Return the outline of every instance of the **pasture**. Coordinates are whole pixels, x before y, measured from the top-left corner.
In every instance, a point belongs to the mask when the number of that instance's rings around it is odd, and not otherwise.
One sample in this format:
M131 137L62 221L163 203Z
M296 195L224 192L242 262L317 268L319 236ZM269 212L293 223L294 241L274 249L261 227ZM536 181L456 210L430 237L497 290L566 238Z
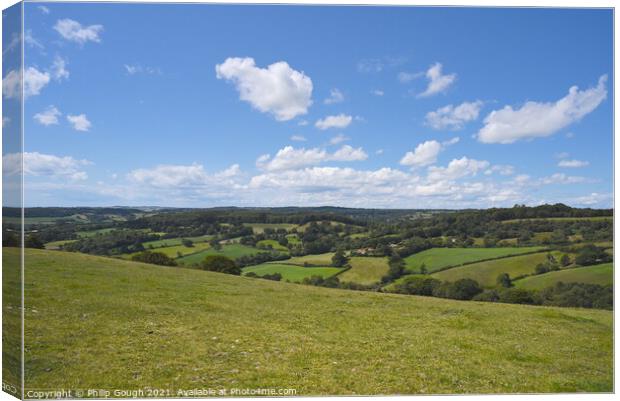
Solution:
M281 251L288 252L288 248L287 247L282 245L275 240L271 239L266 239L268 240L262 240L257 242L256 244L257 248L261 249L263 248L267 249L271 249Z
M183 240L186 239L190 240L195 243L208 242L212 237L211 235L204 235L202 236L190 237L184 238L178 237L180 238L171 238L145 242L143 244L144 247L148 249L151 247L156 248L174 246L182 245Z
M282 275L282 281L301 282L304 278L314 276L320 276L324 278L327 278L339 273L343 270L342 268L328 267L304 267L290 264L268 263L264 263L264 264L243 268L243 275L252 272L260 276L278 273Z
M505 220L501 222L505 224L533 221L550 221L561 222L584 221L609 221L613 220L613 216L598 216L594 217L562 217L540 218L516 219Z
M254 234L259 234L263 233L265 229L274 229L272 230L283 229L288 231L299 226L295 224L279 223L244 223L243 225L247 227L251 227Z
M266 252L255 248L239 244L231 244L227 245L223 245L220 250L217 250L212 248L177 259L177 263L184 265L191 265L200 263L207 255L220 255L235 259L243 256L247 256L259 253L260 252Z
M534 252L545 248L540 247L500 247L496 248L432 248L412 255L405 258L406 268L409 272L416 273L420 273L420 267L424 264L428 273L432 273L448 267L460 265L473 262Z
M519 288L532 289L541 289L555 285L558 282L570 283L575 282L591 284L608 285L613 285L613 263L607 263L596 265L583 267L579 267L550 272L539 275L527 277L520 280L515 281L514 285Z
M25 385L28 389L108 388L139 389L147 387L166 389L200 388L207 382L211 388L295 388L298 396L384 394L613 392L613 315L611 311L454 301L444 299L321 288L173 267L169 268L81 254L26 249L27 270L25 288ZM17 360L20 348L8 347L3 357L5 361ZM6 280L18 281L19 271L3 267ZM6 298L2 307L17 311L19 306L16 299ZM18 257L18 249L4 248L4 258Z
M380 281L382 277L386 275L389 269L388 259L383 257L351 257L349 261L351 268L338 276L339 280L343 282L352 282L365 285L375 284Z
M328 252L328 253L312 255L308 255L296 257L293 257L285 261L288 264L292 264L302 266L308 265L309 266L329 266L332 262L333 252ZM267 262L270 263L281 263L279 262Z
M509 257L469 264L440 271L432 274L432 277L445 281L455 281L459 279L468 278L475 280L482 286L488 288L496 287L496 278L502 273L508 273L512 278L535 273L535 267L540 263L544 263L547 259L547 252L541 252L539 253ZM550 252L558 260L562 256L562 252Z

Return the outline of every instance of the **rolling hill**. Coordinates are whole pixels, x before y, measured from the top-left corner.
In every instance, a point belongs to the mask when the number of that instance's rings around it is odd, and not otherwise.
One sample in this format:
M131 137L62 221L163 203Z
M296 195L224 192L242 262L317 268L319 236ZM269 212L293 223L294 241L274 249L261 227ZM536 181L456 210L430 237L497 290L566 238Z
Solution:
M296 388L297 395L350 394L494 393L613 392L613 314L609 311L468 302L411 296L321 288L174 267L170 268L81 254L26 249L25 322L26 388L155 388L172 389L203 388ZM16 257L17 249L4 248L4 258ZM6 269L2 272L15 282L19 272ZM2 307L15 307L9 300Z

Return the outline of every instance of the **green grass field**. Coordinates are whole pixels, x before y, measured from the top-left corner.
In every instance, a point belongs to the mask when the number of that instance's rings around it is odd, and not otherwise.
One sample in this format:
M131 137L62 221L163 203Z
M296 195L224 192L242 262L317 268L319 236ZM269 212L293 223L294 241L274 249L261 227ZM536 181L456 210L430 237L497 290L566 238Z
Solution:
M210 249L177 259L177 263L184 265L191 265L199 263L208 255L220 255L235 259L243 256L247 256L262 252L266 252L255 248L239 244L231 244L229 245L223 245L220 250Z
M77 240L61 240L59 241L54 241L46 243L45 244L45 249L52 250L59 250L62 245L74 242Z
M450 266L457 266L466 263L526 253L533 252L545 248L539 247L503 247L498 248L432 248L407 257L405 260L407 270L414 273L419 273L421 264L425 264L427 272L431 273Z
M595 217L564 217L542 218L518 219L505 220L501 223L516 223L530 221L554 221L559 222L582 221L586 220L593 221L601 221L612 220L614 216L599 216Z
M288 264L266 263L264 264L247 267L242 270L244 274L252 272L260 276L268 274L280 273L282 276L282 280L288 280L292 282L301 282L304 278L314 276L320 276L324 278L330 277L342 271L342 268L326 267L305 267Z
M536 265L543 263L547 260L547 252L510 257L493 260L470 264L445 270L432 274L432 277L445 281L454 281L464 278L470 278L475 280L481 285L488 288L495 287L497 276L503 273L507 273L513 278L534 273ZM550 252L558 260L562 256L562 252Z
M98 234L106 234L116 229L114 228L104 228L102 229L93 230L85 231L80 231L76 232L77 236L81 238L87 238L95 236Z
M483 393L613 392L613 328L611 311L468 302L433 298L321 288L179 268L169 268L81 254L27 249L26 253L25 364L26 389L114 388L137 389L148 387L174 390L197 388L293 388L301 396L321 395ZM4 268L5 282L16 282L19 272ZM5 349L4 361L17 359L15 346ZM18 249L4 249L4 258L16 257ZM19 305L9 299L2 307L17 310Z
M337 277L343 282L352 282L367 285L376 283L380 281L382 277L386 275L389 269L387 258L377 257L350 257L349 262L351 268Z
M280 229L284 229L288 231L299 226L295 224L280 223L282 224L259 223L244 223L243 225L247 227L251 227L255 234L259 234L263 233L266 228L270 228L275 230Z
M293 245L297 245L303 243L297 234L287 234L286 237L289 243Z
M286 264L290 264L302 266L306 265L315 266L329 266L332 262L333 252L328 252L328 253L312 255L307 255L299 257L293 257L286 260ZM279 262L267 262L270 263L281 263Z
M266 240L262 240L257 242L256 246L259 248L266 247L264 248L269 248L270 245L271 249L287 252L288 252L288 248L278 243L278 241L272 239L268 239Z
M604 285L613 285L613 263L605 263L605 264L583 267L572 268L524 278L514 282L515 286L519 288L532 289L540 289L552 286L559 282L569 283L574 282Z
M182 244L183 239L188 239L195 243L200 243L209 241L213 237L210 235L205 235L201 236L182 238L174 238L164 239L153 241L144 242L143 246L148 249L151 245L154 248L164 247L171 246L177 246Z

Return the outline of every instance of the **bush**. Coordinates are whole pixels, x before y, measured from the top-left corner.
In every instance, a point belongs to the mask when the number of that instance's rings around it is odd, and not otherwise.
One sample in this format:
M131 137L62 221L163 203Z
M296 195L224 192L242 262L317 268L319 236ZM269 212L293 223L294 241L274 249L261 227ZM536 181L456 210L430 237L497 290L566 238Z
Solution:
M345 266L348 262L348 260L343 251L339 249L335 253L332 258L331 262L332 266L337 267L341 267Z
M415 295L432 296L434 291L441 283L441 281L433 278L414 276L408 277L401 282L395 285L394 292L405 294Z
M200 263L200 267L205 270L237 275L241 275L241 268L237 266L233 260L227 257L220 255L209 255Z
M496 302L498 302L500 299L499 293L495 290L486 290L481 293L477 295L472 298L473 301Z
M533 304L540 303L536 301L536 293L528 290L516 288L508 288L510 289L505 289L499 292L499 302L505 303L524 304Z
M453 283L449 282L444 282L433 290L433 295L438 297L462 300L470 300L475 296L483 292L483 290L477 281L470 279L460 279Z
M506 288L510 288L512 285L512 281L508 273L501 273L497 278L496 282L502 287Z
M613 290L611 286L603 286L594 284L576 283L570 283L566 284L558 281L555 286L546 288L539 293L542 300L543 305L590 308L609 309L613 309Z
M593 245L586 245L578 250L578 254L575 259L576 264L584 266L603 263L610 262L612 259L611 255L607 254L604 249Z
M175 260L160 252L144 251L140 253L132 256L132 261L136 261L140 262L153 264L167 266L176 266L177 264Z

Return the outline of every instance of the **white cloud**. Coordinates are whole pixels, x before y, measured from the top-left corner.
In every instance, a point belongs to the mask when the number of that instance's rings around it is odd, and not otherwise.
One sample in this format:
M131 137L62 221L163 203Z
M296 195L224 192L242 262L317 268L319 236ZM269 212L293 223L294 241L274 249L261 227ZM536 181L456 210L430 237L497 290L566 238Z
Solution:
M50 79L49 73L40 71L33 67L28 67L24 72L23 89L25 98L26 98L40 94L40 91L49 83ZM21 78L19 72L16 70L10 70L3 79L2 86L2 90L4 98L17 99L20 97L21 83Z
M48 7L41 5L36 7L44 14L50 14L50 9Z
M422 93L417 96L420 97L425 97L429 96L446 91L456 80L456 74L452 74L442 75L442 69L443 67L441 63L435 63L426 71L425 75L429 82L426 90Z
M2 119L2 126L3 128L9 124L11 120L10 117L6 116L3 116Z
M333 161L359 161L364 160L369 156L360 148L354 148L348 145L344 145L340 149L333 153L329 153L325 149L315 148L308 149L302 148L294 148L291 146L287 146L279 150L273 158L269 155L263 155L257 158L256 166L266 171L282 171L300 168L305 166L316 165L326 162Z
M490 175L496 172L504 176L513 175L515 171L515 170L514 166L508 165L495 165L490 168L483 173L486 175Z
M89 41L96 42L101 42L99 35L103 30L103 25L98 25L82 26L79 22L69 19L61 19L56 22L54 28L64 39L78 43L83 44Z
M68 156L63 157L35 152L23 152L23 162L24 174L34 176L60 178L74 180L85 180L88 176L81 168L92 163L86 160L78 160ZM22 160L20 152L3 155L3 169L7 175L11 175L20 173Z
M342 114L336 115L328 116L322 119L316 120L315 126L321 130L326 130L332 128L345 128L350 125L353 119L353 116Z
M442 145L438 141L430 140L419 144L412 153L412 151L407 152L404 157L400 161L401 165L417 167L429 165L435 163L438 155L442 149Z
M54 125L58 124L58 117L61 116L61 113L55 106L51 105L44 111L34 115L34 119L39 123L45 126Z
M485 118L483 128L478 132L477 137L480 142L508 144L524 139L549 136L577 121L597 108L607 95L606 85L607 75L599 77L598 86L581 91L575 86L571 87L567 95L555 102L544 103L531 101L527 102L520 108L515 110L510 106L506 106L502 109L493 111Z
M350 140L350 138L342 134L338 134L330 139L329 144L331 145L335 145L339 144L348 140Z
M371 91L371 95L372 94L376 96L384 96L384 91L379 89L375 89Z
M563 173L555 173L550 176L541 178L538 183L545 185L562 184L570 184L581 183L589 181L587 178L579 176L569 176Z
M57 80L68 79L70 74L66 69L66 60L65 60L59 56L56 56L53 62L51 69L52 73L52 77Z
M5 46L3 46L3 49L2 54L4 55L16 49L17 49L20 44L20 39L21 35L14 32L11 36L11 41Z
M569 157L571 155L567 152L559 152L554 155L555 158L560 159L564 159Z
M378 155L382 155L384 153L384 149L379 149L375 151L375 154Z
M272 114L279 121L291 120L297 116L306 114L312 103L312 93L313 87L312 80L302 72L297 71L291 68L288 63L282 61L274 63L265 68L256 67L254 58L227 58L224 63L215 66L217 78L232 81L236 86L241 100L248 102L259 111Z
M435 140L431 140L421 143L412 151L407 152L400 161L400 165L410 166L414 168L419 167L427 166L436 162L439 154L446 147L457 143L461 140L459 137L455 137L441 143Z
M298 123L299 126L306 126L310 123L306 120L300 120Z
M572 200L578 205L583 205L589 207L597 205L600 207L613 207L613 193L599 193L593 192L588 195L577 197Z
M24 35L24 42L31 47L35 47L40 49L44 49L44 47L38 40L33 37L31 29L27 29Z
M408 83L416 79L425 75L425 73L423 72L414 73L406 72L400 72L397 76L399 82L404 83Z
M87 118L85 114L81 114L79 115L67 115L67 119L70 124L71 122L71 124L75 130L80 131L87 131L91 128L91 123Z
M431 181L455 180L467 176L474 176L479 172L489 168L489 162L466 158L465 156L460 159L454 159L449 163L447 167L439 167L433 166L429 167L428 179Z
M214 185L230 185L234 190L235 184L235 178L239 176L241 172L238 164L235 164L222 171L211 174L207 173L203 165L195 163L190 165L159 165L151 169L135 169L128 173L126 179L132 183L158 189L202 189Z
M339 89L335 88L330 90L330 96L324 100L324 104L330 104L339 103L343 101L344 101L344 95Z
M381 72L384 67L384 62L380 59L363 59L358 62L357 67L358 71L364 73L377 72Z
M304 136L300 135L292 135L290 138L290 140L294 141L303 142L307 140Z
M144 67L138 64L129 65L124 63L124 67L128 75L134 75L139 73L143 73L151 75L161 75L162 73L161 69L158 67L154 67L148 66Z
M457 106L448 105L426 114L426 124L437 130L448 129L455 130L462 129L466 123L477 119L483 103L479 100L474 102L465 102Z
M569 168L577 168L584 167L589 165L589 161L583 161L574 159L572 160L565 160L567 159L559 161L558 166L558 167Z

